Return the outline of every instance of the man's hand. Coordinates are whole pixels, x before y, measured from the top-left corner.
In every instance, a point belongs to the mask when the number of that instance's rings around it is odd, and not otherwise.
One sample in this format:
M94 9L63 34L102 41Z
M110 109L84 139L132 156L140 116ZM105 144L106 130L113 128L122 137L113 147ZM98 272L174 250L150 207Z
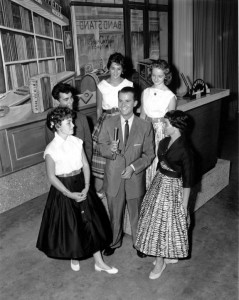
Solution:
M115 141L114 140L111 142L110 149L112 153L115 153L118 149L119 140Z
M124 179L129 179L133 176L132 175L134 172L133 168L130 166L126 167L126 168L121 174L121 178Z

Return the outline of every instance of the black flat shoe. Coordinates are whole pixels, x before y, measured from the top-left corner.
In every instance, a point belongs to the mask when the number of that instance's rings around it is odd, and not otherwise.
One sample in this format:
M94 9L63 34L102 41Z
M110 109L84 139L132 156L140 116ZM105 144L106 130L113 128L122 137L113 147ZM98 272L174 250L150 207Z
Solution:
M115 251L115 249L110 247L108 247L104 249L103 254L103 255L108 256L112 255Z
M137 253L138 257L143 258L147 257L147 255L137 250Z

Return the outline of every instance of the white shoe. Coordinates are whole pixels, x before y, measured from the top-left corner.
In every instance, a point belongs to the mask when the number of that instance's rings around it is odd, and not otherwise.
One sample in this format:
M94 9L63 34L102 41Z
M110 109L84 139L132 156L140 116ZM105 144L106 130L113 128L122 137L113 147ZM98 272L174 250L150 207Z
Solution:
M71 269L74 271L79 271L80 269L80 267L79 260L77 264L73 264L73 260L71 260Z
M178 263L178 259L167 259L165 258L164 260L166 264L174 264ZM154 260L153 263L153 265L156 265L156 260Z
M109 274L114 274L118 273L118 269L114 267L111 267L111 269L107 270L108 269L104 269L100 267L95 264L94 268L95 266L95 271L100 271L98 272L104 271L108 273Z
M153 280L159 278L166 267L166 263L164 261L163 264L161 271L158 273L154 273L151 271L149 276L150 277L148 278Z

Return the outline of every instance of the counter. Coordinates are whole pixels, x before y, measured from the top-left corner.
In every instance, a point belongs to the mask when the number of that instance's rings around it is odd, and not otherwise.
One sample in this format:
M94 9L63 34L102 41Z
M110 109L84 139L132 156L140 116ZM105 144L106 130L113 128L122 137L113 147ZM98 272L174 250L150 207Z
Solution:
M0 213L40 195L47 192L49 187L46 176L45 169L45 165L43 161L43 153L46 146L44 129L47 112L37 114L33 114L31 110L31 106L29 103L18 106L10 107L9 113L4 117L0 118L0 184L1 188ZM185 111L194 119L195 125L192 134L191 139L200 159L201 171L203 174L213 169L217 162L218 152L218 141L220 120L221 108L221 99L229 95L229 90L213 89L210 94L200 99L191 100L182 98L178 100L178 109ZM87 115L91 128L96 122L96 104L84 106L81 112Z

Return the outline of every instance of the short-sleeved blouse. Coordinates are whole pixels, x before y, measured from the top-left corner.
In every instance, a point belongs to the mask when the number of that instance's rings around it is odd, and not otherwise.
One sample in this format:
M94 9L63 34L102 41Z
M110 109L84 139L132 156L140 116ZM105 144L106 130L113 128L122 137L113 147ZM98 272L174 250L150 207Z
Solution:
M191 148L187 142L181 137L174 141L174 142L169 149L167 149L171 138L167 137L160 141L158 151L158 157L159 161L165 161L166 165L176 172L182 175L183 187L192 187L195 183L195 169L194 154Z
M168 107L171 99L175 97L176 98L175 94L171 92L173 91L167 90L160 90L155 88L149 87L151 88L146 88L143 93L143 96L144 110L147 116L151 118L159 118L163 117L168 110Z
M83 165L82 162L82 147L83 141L76 137L72 136L68 136L66 140L62 139L56 132L55 137L52 142L48 144L43 155L44 159L48 153L55 162L55 175L69 174L74 171L81 169Z
M98 88L100 91L102 95L102 108L106 110L111 109L114 107L118 107L118 91L127 86L132 87L133 87L133 82L130 81L126 79L125 79L117 86L113 86L105 80L103 80L98 84Z

